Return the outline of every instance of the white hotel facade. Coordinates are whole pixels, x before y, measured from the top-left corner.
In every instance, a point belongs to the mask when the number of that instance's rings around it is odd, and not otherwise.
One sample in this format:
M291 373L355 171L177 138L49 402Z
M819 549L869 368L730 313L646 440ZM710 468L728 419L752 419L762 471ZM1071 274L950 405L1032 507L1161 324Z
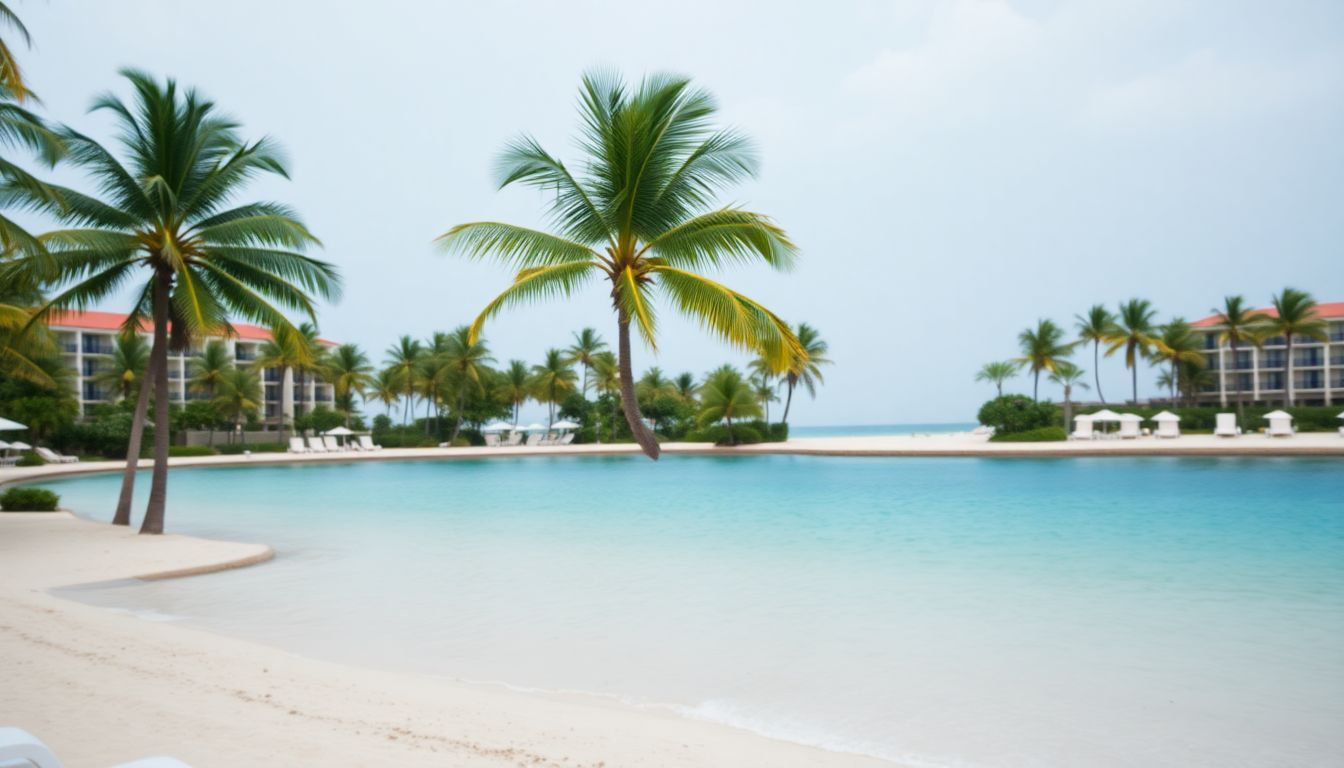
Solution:
M86 415L93 406L115 401L115 394L101 388L93 379L100 370L112 365L116 340L127 315L100 311L57 311L50 315L48 325L56 338L67 365L76 373L74 380L81 414ZM264 411L258 415L264 424L276 427L319 406L333 407L334 393L331 385L312 375L287 371L283 383L276 369L264 369L261 373L264 391ZM171 402L179 404L206 398L204 394L190 391L187 383L190 377L189 359L199 355L207 342L218 339L224 343L236 365L246 366L258 356L261 346L272 337L267 329L252 325L236 323L234 337L211 336L196 343L184 354L169 353L168 373ZM140 332L147 338L152 336L152 328L146 325ZM335 346L331 341L319 340L323 345Z
M1229 346L1219 342L1220 327L1216 315L1196 321L1193 325L1204 337L1203 352L1215 380L1198 394L1198 403L1226 407L1235 404L1239 391L1246 401L1278 405L1286 398L1287 355L1286 340L1281 337L1270 338L1258 347L1239 344L1235 359ZM1318 304L1317 315L1326 322L1327 339L1323 341L1294 337L1292 350L1295 401L1297 405L1334 405L1344 403L1344 302ZM1274 317L1275 312L1269 308L1255 311Z

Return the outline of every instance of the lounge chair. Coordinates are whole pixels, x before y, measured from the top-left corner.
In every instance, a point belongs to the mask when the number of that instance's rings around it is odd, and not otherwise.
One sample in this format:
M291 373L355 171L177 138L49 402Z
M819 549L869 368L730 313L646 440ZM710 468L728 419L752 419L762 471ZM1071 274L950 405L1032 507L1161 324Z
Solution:
M322 440L327 452L342 452L345 450L340 444L334 436L323 436Z
M69 463L76 463L79 461L78 457L62 455L48 448L38 446L33 449L42 459L48 463L58 463L62 464Z
M21 768L62 768L62 764L45 744L29 733L16 727L0 727L0 766L17 766ZM187 764L171 757L152 757L117 765L112 768L191 768Z
M361 449L367 451L373 451L382 450L382 446L373 443L369 435L358 435L358 442Z
M1288 412L1277 410L1264 415L1263 418L1269 422L1265 432L1267 436L1276 437L1289 437L1295 435L1295 430L1293 424L1293 418Z
M1075 417L1075 430L1071 433L1070 438L1076 440L1090 440L1095 439L1095 433L1092 420L1086 417Z
M517 446L521 444L524 438L524 433L516 431L511 433L508 439L504 444L506 446Z
M1120 423L1118 436L1122 439L1136 439L1140 437L1140 421L1131 419L1124 419Z
M546 436L545 433L535 432L528 435L526 441L525 445L529 447L543 445Z
M1159 438L1176 438L1180 436L1179 423L1175 421L1162 421L1157 423L1157 427L1154 435Z
M1218 413L1216 416L1216 423L1214 431L1214 436L1227 437L1236 437L1242 432L1236 424L1236 414L1230 413Z
M309 451L315 453L324 453L328 452L323 442L321 437L308 437L307 440Z
M0 457L0 467L11 467L16 466L19 457L15 456L10 457ZM1344 433L1344 428L1341 428L1341 432Z
M310 452L308 447L306 446L302 437L290 437L288 452L298 454L306 453Z
M493 433L486 433L484 437L486 447L500 447L500 440L498 435Z
M568 433L558 438L555 444L560 445L567 445L571 443L575 438L575 433Z

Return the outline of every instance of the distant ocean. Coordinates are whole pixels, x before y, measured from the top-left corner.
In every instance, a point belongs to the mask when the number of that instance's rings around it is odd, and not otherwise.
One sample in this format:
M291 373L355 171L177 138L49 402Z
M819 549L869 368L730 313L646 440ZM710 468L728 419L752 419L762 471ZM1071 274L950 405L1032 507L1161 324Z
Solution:
M810 437L841 437L903 435L918 433L946 433L970 431L978 425L974 422L956 422L954 423L915 423L868 425L795 426L790 426L790 436L799 438Z

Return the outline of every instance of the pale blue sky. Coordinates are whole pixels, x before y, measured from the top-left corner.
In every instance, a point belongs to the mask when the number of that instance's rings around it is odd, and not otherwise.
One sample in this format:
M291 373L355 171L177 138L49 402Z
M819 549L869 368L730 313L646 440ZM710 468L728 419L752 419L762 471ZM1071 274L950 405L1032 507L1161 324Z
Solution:
M95 92L122 87L114 71L129 64L197 86L245 124L247 135L273 134L292 156L293 181L257 184L254 195L293 203L325 244L322 256L340 266L348 283L343 300L320 315L325 336L364 345L376 360L399 333L422 336L466 322L511 278L504 268L437 255L429 241L454 223L486 217L538 225L544 201L529 190L494 191L489 169L504 141L524 130L571 159L576 85L584 69L608 65L633 76L662 69L690 75L721 99L724 120L757 139L764 172L727 198L777 217L804 250L800 267L789 275L740 268L723 277L789 319L810 321L829 339L835 363L816 402L795 403L796 424L969 420L989 390L971 380L980 363L1016 354L1016 333L1042 316L1069 323L1090 304L1146 296L1167 316L1201 317L1226 293L1241 292L1259 305L1284 284L1311 290L1320 300L1344 300L1344 4L1337 2L1183 2L1179 0L878 2L641 4L628 2L354 3L19 0L15 5L36 40L22 60L50 115L107 140L106 122L83 112ZM534 360L585 324L614 337L614 322L600 288L572 300L510 313L487 327L497 357ZM659 357L637 348L635 366L698 371L743 358L667 313ZM1124 365L1114 358L1101 367L1108 397L1128 391ZM1142 370L1140 392L1151 391L1156 371Z

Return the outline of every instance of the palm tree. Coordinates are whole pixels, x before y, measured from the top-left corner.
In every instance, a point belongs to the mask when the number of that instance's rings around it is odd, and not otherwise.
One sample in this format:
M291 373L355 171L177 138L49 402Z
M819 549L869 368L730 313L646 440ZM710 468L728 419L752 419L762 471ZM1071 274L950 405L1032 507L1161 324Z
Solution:
M778 402L779 398L774 388L768 380L762 376L751 376L750 385L754 395L763 408L764 418L767 425L769 424L769 404L772 402Z
M57 355L54 338L45 325L31 323L33 308L46 302L46 298L37 283L29 277L0 272L0 314L0 375L27 380L43 388L54 388L56 383L47 370L50 356ZM0 271L5 266L4 260L0 257Z
M1195 332L1193 327L1182 318L1177 317L1161 327L1160 334L1155 341L1155 356L1169 364L1170 375L1169 390L1172 403L1175 404L1177 389L1183 387L1183 372L1192 367L1202 369L1207 364L1202 349L1201 338Z
M284 401L297 387L300 373L319 364L313 341L316 335L309 324L297 328L287 322L271 326L270 332L271 338L261 344L250 368L259 374L268 369L276 370L277 389L281 406L280 417L282 428L290 425L287 420L290 415L284 407Z
M531 384L535 399L548 405L548 427L555 422L555 406L563 401L564 397L575 389L575 384L578 380L578 376L570 365L565 353L557 349L548 349L545 354L543 363L533 366Z
M610 417L610 436L613 441L617 436L618 411L621 389L621 384L619 370L619 363L615 354L609 351L603 351L595 355L593 368L594 376L594 388L599 396L606 395L612 398L612 411Z
M1131 370L1132 380L1132 402L1137 403L1137 367L1139 359L1149 357L1157 342L1157 330L1154 325L1155 311L1147 300L1139 299L1133 299L1120 305L1114 326L1105 340L1109 345L1105 353L1108 358L1122 348L1125 352L1125 366Z
M1002 397L1002 389L1004 381L1014 377L1020 369L1020 363L1013 361L1000 361L985 364L977 373L975 378L976 382L986 382L993 383L996 387L997 397Z
M1218 334L1218 343L1228 345L1230 349L1233 369L1234 393L1236 400L1239 426L1244 426L1244 393L1240 386L1238 370L1238 348L1242 343L1257 346L1263 341L1267 327L1267 317L1247 306L1243 297L1239 295L1225 297L1222 310L1215 309L1217 323L1221 329ZM1225 391L1226 383L1226 365L1220 369L1219 381L1221 389Z
M354 397L364 398L366 390L374 386L373 368L367 355L355 344L347 343L339 346L327 356L323 376L332 385L336 403L345 416L345 426L349 429L354 411Z
M1099 367L1100 345L1115 334L1115 318L1104 305L1096 304L1091 307L1086 314L1075 316L1076 326L1079 332L1079 341L1085 343L1089 342L1093 344L1094 350L1094 376L1099 400L1104 405L1105 401L1100 382Z
M149 361L150 351L147 343L139 333L123 333L118 334L114 347L111 364L97 372L92 378L95 383L112 391L121 399L128 399L142 385Z
M698 389L698 385L695 375L690 372L683 372L673 379L671 383L675 394L685 402L690 403L694 401L696 397Z
M701 409L698 422L703 426L721 421L726 423L728 444L736 444L733 426L734 419L761 417L761 407L753 388L743 379L740 373L726 366L711 373L700 387Z
M396 344L388 348L387 352L389 369L394 371L401 389L407 400L403 413L403 427L407 426L407 421L412 408L416 385L417 366L424 352L421 342L408 335L402 335Z
M64 156L66 149L63 139L42 120L21 106L24 102L38 100L29 88L7 41L0 37L0 146L21 148L35 152L46 167L51 168ZM63 203L51 188L5 157L0 156L0 178L6 186L24 187L27 193L44 198L56 206ZM44 252L41 244L29 233L7 217L0 216L0 249L7 255L21 250L35 255ZM26 28L5 2L0 2L0 24L16 30L26 46L32 44Z
M247 416L257 411L263 399L263 387L259 376L253 371L242 368L233 368L220 380L219 393L215 399L216 406L222 415L231 419L244 444L246 432L243 428Z
M825 383L819 366L832 364L827 356L829 349L828 343L823 340L816 329L805 323L800 323L797 328L796 335L798 346L784 374L784 382L787 393L782 422L787 424L794 391L800 383L807 389L810 397L815 398L817 385Z
M378 371L370 387L369 393L371 397L381 403L389 410L394 409L401 396L400 374L396 368L385 368Z
M634 389L630 333L632 322L650 348L656 348L656 324L652 293L658 286L674 307L735 347L763 352L781 372L797 354L797 341L786 324L762 305L700 274L696 270L759 260L779 270L790 267L796 250L782 229L765 216L733 206L712 208L716 190L755 174L757 162L744 137L730 130L714 130L711 122L717 108L711 96L678 76L654 75L632 88L612 74L587 74L580 88L584 154L579 177L528 136L508 144L500 162L500 187L521 183L555 193L551 207L557 230L554 234L497 222L459 224L438 239L443 248L477 258L490 256L519 270L512 285L486 306L471 326L476 336L485 321L507 306L539 298L569 295L598 276L610 283L609 297L617 317L619 369L625 418L644 453L655 460L661 453L654 433L643 423Z
M168 332L171 320L174 349L184 349L192 337L229 329L230 315L280 327L289 323L272 302L314 317L313 296L333 298L340 292L336 268L301 253L318 242L289 207L267 201L233 205L246 183L259 173L287 176L281 154L270 139L244 143L234 122L216 114L215 105L191 90L181 93L172 79L161 85L143 72L122 70L137 95L130 106L111 94L97 98L92 109L112 113L128 163L124 164L95 140L67 128L60 131L73 161L91 174L106 201L52 184L56 199L11 184L6 190L17 199L76 227L47 233L40 238L48 253L21 256L25 271L68 286L41 309L39 318L54 308L83 307L114 294L138 274L148 278L134 288L135 301L125 328L136 329L147 313L152 319L154 338L151 354L155 408L155 459L143 533L162 533L166 496L169 429ZM119 503L117 521L127 521L136 454L130 452L123 487L125 515ZM146 416L137 409L134 431L142 430ZM133 435L130 447L138 451L139 436Z
M1064 416L1065 430L1067 431L1072 421L1072 405L1071 398L1074 386L1088 390L1088 385L1082 380L1086 372L1067 360L1059 360L1048 377L1049 381L1063 386L1064 404Z
M581 392L586 400L588 391L588 374L593 365L595 355L603 350L608 346L595 329L586 327L580 331L573 333L574 343L566 350L570 364L577 363L582 367L582 381Z
M1012 361L1026 366L1033 376L1033 402L1038 400L1039 377L1041 372L1053 373L1064 359L1072 353L1073 345L1063 341L1064 331L1050 319L1039 319L1036 329L1026 329L1019 334L1018 338L1022 355Z
M516 425L518 421L520 408L531 395L531 374L526 363L521 360L514 359L509 362L509 367L503 371L503 385L501 391L502 396L507 404L511 406L512 412L512 423Z
M1309 293L1291 288L1284 288L1281 293L1273 297L1272 304L1276 315L1268 319L1267 326L1270 332L1284 337L1286 352L1286 407L1295 406L1293 346L1294 338L1306 338L1324 341L1328 339L1326 324L1317 311L1317 303Z
M205 395L207 399L213 401L217 395L220 384L227 373L233 369L234 363L226 345L221 340L212 340L207 343L200 356L194 357L188 362L188 386L191 390ZM215 424L213 419L209 426L208 444L213 446L213 435Z
M4 40L0 38L0 86L14 101L21 102L35 97L28 87L21 70L9 46ZM27 46L31 46L31 37L26 27L6 3L0 2L0 22L14 29L19 35Z
M482 391L482 371L486 368L486 364L494 360L485 342L472 334L469 326L460 326L449 335L447 348L443 356L446 366L452 373L456 389L456 406L454 412L454 426L449 442L456 440L462 423L462 413L468 390Z

